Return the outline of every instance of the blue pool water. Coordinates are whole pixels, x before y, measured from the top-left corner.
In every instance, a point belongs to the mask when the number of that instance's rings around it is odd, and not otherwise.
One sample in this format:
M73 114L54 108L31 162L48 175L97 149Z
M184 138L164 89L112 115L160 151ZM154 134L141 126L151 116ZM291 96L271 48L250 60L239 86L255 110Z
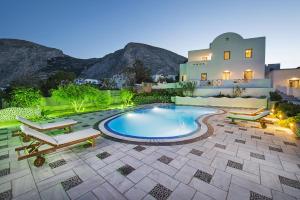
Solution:
M168 138L181 137L190 134L198 129L200 127L196 121L199 117L203 115L217 112L217 110L210 108L187 106L178 106L172 105L170 106L164 106L148 108L140 109L126 113L117 117L113 118L105 123L105 127L110 131L116 134L130 137L141 138Z

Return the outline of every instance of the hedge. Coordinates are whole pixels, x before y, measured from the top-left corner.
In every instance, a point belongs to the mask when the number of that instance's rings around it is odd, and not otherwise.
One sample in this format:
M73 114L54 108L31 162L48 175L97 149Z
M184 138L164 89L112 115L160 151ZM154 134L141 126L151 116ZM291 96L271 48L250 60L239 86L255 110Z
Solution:
M21 116L25 118L32 119L41 117L41 112L39 109L35 108L27 108L13 107L9 107L11 108L7 108L0 110L0 121L8 121L15 120L16 116Z

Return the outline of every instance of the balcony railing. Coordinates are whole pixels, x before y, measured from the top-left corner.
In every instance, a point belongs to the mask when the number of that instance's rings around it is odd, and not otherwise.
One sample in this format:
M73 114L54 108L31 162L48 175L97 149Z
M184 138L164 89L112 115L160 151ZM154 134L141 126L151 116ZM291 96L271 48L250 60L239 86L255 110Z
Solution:
M194 81L197 83L197 87L200 88L231 88L235 86L239 86L243 88L267 88L271 87L271 83L270 79L255 79L249 80L241 79L223 80L222 79L208 80L205 81L197 80L190 79L189 81Z

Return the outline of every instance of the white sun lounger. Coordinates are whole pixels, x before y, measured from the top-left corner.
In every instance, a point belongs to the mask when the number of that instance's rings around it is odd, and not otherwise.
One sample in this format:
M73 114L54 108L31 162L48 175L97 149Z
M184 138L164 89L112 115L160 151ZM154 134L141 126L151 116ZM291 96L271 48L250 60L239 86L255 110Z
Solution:
M267 127L266 124L266 120L262 119L271 113L269 112L271 111L265 111L257 115L252 116L248 115L241 115L231 114L227 115L227 118L231 119L234 124L235 120L253 121L260 122L262 128L266 128Z
M248 112L250 111L246 112L248 111L238 111L240 112L236 111L229 111L229 113L239 115L256 115L262 112L263 110L264 112L265 107L263 106L261 107L260 107L257 109L251 112L252 111Z
M79 123L77 121L70 119L57 122L49 123L40 124L40 123L33 122L25 118L18 116L17 115L16 119L27 126L32 128L33 129L40 131L47 131L51 130L58 129L68 128L69 130L70 131L71 126L77 124L75 123Z
M18 160L21 160L36 156L34 163L35 166L42 166L46 159L41 156L49 153L54 152L59 149L83 142L87 141L91 143L93 148L95 145L95 138L100 136L100 132L97 130L91 128L73 132L66 134L59 135L52 137L46 134L33 129L28 127L24 125L21 125L21 130L25 135L33 140L29 145L24 146L16 148L17 153L18 157Z

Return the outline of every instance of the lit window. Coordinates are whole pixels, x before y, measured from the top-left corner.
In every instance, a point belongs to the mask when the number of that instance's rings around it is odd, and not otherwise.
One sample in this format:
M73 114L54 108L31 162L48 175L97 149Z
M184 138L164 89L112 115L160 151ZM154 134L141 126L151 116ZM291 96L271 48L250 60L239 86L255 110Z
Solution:
M245 52L245 58L252 58L253 54L253 49L246 49Z
M201 73L201 81L206 81L207 79L207 73Z
M244 78L245 80L249 80L253 79L253 71L251 70L248 70L244 71Z
M289 87L292 88L300 88L300 80L289 80Z
M230 78L230 71L224 71L223 74L223 80L229 80Z
M181 77L181 81L186 81L186 75L182 75Z
M230 58L230 51L224 51L224 60L229 60Z

